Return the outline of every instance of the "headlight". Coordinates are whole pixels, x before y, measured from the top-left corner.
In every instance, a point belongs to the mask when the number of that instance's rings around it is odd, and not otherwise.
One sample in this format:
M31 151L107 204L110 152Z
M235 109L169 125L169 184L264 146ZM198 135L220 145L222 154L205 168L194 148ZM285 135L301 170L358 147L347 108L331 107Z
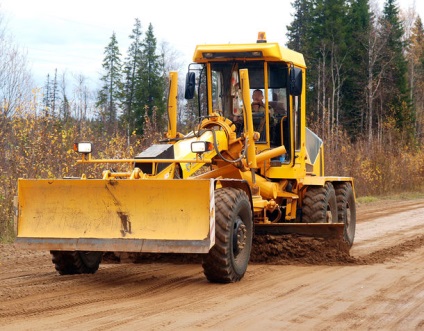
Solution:
M74 151L84 154L88 154L92 152L92 144L89 142L81 142L77 143L74 143Z
M197 141L191 143L191 149L193 153L203 153L207 151L211 151L213 148L213 147L212 143L204 141Z

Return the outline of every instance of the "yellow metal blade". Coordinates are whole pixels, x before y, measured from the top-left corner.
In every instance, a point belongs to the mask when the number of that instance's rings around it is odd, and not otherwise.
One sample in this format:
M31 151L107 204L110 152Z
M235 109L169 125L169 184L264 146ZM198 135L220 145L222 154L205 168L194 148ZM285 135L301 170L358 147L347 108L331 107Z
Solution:
M131 251L191 252L207 252L214 243L214 189L212 180L75 180L71 179L51 180L21 180L18 185L18 209L17 242L27 244L36 248L61 249Z

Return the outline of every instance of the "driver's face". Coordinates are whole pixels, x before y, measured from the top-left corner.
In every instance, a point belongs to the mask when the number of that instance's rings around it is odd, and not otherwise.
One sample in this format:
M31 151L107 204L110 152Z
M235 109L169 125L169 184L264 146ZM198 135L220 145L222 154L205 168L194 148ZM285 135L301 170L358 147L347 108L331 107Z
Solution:
M263 97L263 95L261 91L254 91L252 97L254 102L255 101L260 101L258 102L262 101Z

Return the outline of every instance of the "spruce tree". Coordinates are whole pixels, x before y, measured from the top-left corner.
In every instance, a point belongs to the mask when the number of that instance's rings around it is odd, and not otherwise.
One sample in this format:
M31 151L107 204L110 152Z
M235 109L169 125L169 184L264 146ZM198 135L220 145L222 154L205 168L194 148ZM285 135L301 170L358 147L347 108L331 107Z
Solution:
M141 113L142 106L136 103L135 95L138 87L140 84L140 78L138 74L141 70L143 51L143 44L141 39L142 33L140 20L136 18L132 33L129 37L132 41L129 47L124 67L124 74L125 80L124 84L123 107L123 114L122 118L127 131L128 139L135 128L135 113Z
M61 97L60 98L61 100L59 106L59 118L61 118L65 124L66 123L71 119L71 103L69 99L68 100L67 89L67 85L66 74L67 73L63 72L60 78L60 84L58 84L60 88L60 93Z
M101 79L103 86L98 94L96 106L100 108L100 112L101 118L108 132L112 130L116 130L117 119L117 115L122 96L122 83L121 79L122 73L122 67L120 57L121 56L116 37L115 32L113 32L110 42L105 49L105 57L102 65L105 72Z
M416 117L415 121L416 135L420 144L424 144L424 27L421 19L418 15L414 23L410 40L410 46L408 50L411 63L410 78L411 83L410 86L412 93L412 98L414 110Z
M400 20L399 13L399 9L396 5L394 0L387 0L384 5L382 21L383 28L381 32L387 39L387 46L383 63L386 67L384 78L385 88L383 102L383 109L388 109L389 111L385 116L389 121L393 119L397 130L405 139L405 143L411 142L414 135L414 117L408 93L407 72L407 62L404 55L405 43L403 40L404 33L404 29Z
M288 40L287 44L288 48L292 49L301 53L307 54L308 38L309 33L310 29L311 19L312 2L308 0L293 0L295 1L291 4L294 9L293 20L291 25L286 26L287 30L287 36Z
M163 57L157 55L157 48L156 39L153 32L153 25L150 23L145 35L143 43L144 46L141 59L140 67L137 88L135 97L138 106L135 112L136 129L139 134L143 132L144 115L146 111L148 115L157 131L163 131L163 115L165 111L165 103L164 96L166 83L163 78Z
M345 81L342 88L343 99L342 104L344 111L341 122L350 135L353 140L357 140L358 135L365 135L366 114L368 98L367 97L367 89L369 58L368 49L369 51L369 37L372 26L372 15L370 11L368 0L353 0L349 8L347 24L346 42L349 46L348 58L346 62Z
M57 69L56 67L53 81L51 87L50 95L51 99L50 103L52 112L52 114L55 114L57 109L57 105L59 101L58 92L58 86L57 73Z
M47 115L50 113L51 107L51 85L50 74L47 74L45 86L44 84L43 103L44 110L43 108L43 110L46 116Z
M317 0L310 4L300 0L295 2L297 6L295 16L295 25L293 29L289 28L289 32L294 34L289 35L289 45L300 45L300 51L304 53L308 68L308 88L307 111L308 115L314 115L313 119L321 123L319 134L324 138L338 128L339 121L343 118L342 99L341 93L345 78L344 73L347 56L349 49L346 43L347 25L347 6L345 0ZM298 37L301 33L306 35Z

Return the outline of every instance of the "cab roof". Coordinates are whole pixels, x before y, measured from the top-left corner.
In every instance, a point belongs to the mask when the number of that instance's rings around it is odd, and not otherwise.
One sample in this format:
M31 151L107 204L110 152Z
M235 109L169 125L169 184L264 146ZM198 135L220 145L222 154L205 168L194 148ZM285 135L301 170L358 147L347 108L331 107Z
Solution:
M213 61L239 60L252 61L264 60L267 61L275 61L292 62L296 67L306 68L306 66L303 54L297 52L281 46L277 43L259 42L261 43L243 44L213 44L197 45L193 57L193 61L197 63L205 63Z

